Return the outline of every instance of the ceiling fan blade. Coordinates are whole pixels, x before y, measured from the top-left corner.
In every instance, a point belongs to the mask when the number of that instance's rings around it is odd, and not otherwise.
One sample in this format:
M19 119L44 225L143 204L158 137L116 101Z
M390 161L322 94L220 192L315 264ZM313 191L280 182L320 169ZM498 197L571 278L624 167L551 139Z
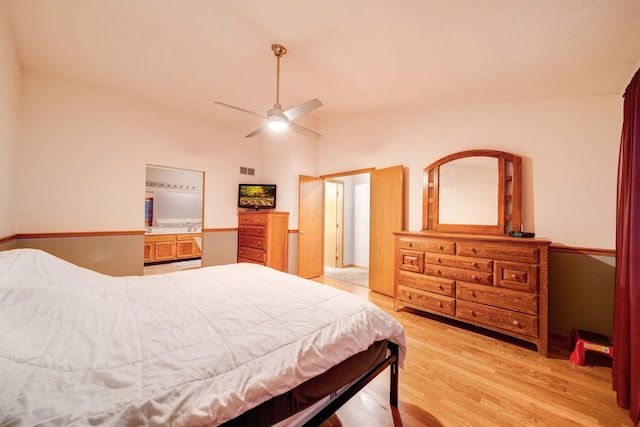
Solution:
M285 116L290 120L294 120L315 109L323 105L318 99L313 99L311 100L293 107L288 109L289 110L284 111Z
M268 125L263 125L255 130L249 134L245 136L245 138L249 138L254 136L268 129L267 126Z
M220 102L216 101L213 101L217 104L230 108L247 113L261 118L265 119L268 117L267 116L248 110L238 107Z
M290 122L289 125L289 130L290 130L308 137L313 138L318 138L322 136L322 135L318 133L300 125L294 122Z

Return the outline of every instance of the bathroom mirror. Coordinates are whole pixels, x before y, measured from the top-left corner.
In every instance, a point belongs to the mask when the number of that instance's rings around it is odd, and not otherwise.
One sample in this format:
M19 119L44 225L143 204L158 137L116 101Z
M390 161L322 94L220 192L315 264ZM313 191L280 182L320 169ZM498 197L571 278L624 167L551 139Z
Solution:
M153 234L174 232L179 233L201 232L203 211L203 184L204 172L153 165L146 165L145 221L146 234Z
M433 163L424 169L423 204L423 230L497 234L505 234L512 230L521 230L522 181L521 157L508 153L494 150L469 150L447 156Z

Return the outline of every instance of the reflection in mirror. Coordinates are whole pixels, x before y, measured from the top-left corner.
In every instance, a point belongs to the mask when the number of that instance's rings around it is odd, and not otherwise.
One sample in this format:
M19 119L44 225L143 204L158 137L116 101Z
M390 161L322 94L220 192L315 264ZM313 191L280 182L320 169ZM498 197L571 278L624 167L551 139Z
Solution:
M169 228L176 229L181 232L190 232L199 231L202 225L203 191L203 172L157 166L148 165L146 169L145 225L147 233L152 233L156 231L162 232Z
M459 224L498 225L498 159L494 157L477 156L457 159L441 165L439 172L439 209L438 216L440 224Z

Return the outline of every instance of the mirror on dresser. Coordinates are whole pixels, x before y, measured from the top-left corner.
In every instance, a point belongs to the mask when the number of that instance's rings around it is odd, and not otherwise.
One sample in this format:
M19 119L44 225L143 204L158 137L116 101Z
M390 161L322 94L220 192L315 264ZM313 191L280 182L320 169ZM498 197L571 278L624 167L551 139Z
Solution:
M521 216L522 208L522 157L496 150L469 150L449 155L434 162L424 169L423 204L423 230L495 234L505 234L512 230L520 230L522 222Z

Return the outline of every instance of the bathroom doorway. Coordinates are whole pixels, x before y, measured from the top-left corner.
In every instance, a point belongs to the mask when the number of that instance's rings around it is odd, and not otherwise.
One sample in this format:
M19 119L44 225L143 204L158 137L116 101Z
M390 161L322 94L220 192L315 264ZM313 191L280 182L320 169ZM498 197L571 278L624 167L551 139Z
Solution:
M144 269L143 274L158 274L200 267L203 248L202 239L204 172L154 165L146 165L145 197L145 212Z

